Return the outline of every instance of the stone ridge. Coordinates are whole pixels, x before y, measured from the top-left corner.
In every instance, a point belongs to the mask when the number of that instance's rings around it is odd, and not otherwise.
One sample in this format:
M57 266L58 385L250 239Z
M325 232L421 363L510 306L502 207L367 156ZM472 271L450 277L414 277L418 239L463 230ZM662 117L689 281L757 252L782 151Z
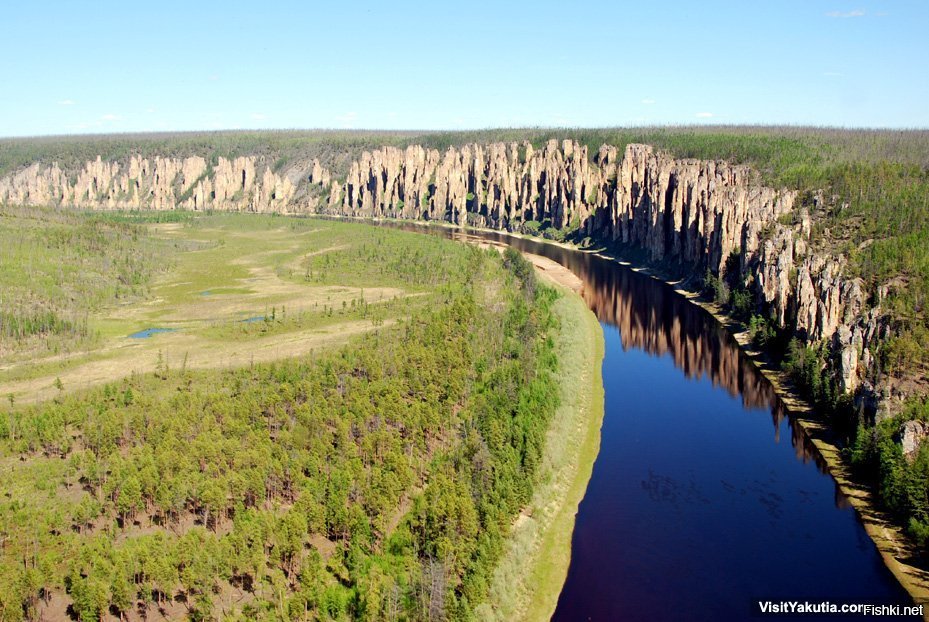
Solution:
M537 151L528 143L472 145L449 149L444 155L414 145L403 150L388 146L374 152L365 152L351 167L345 182L332 181L325 211L336 215L437 220L496 229L514 230L527 221L550 221L554 227L582 226L587 233L647 248L652 260L672 260L707 267L718 274L729 254L743 246L743 233L748 226L750 246L764 227L791 209L796 193L771 189L753 183L750 168L712 161L676 160L645 145L628 145L621 160L615 147L603 145L590 163L586 148L571 140L560 144L553 140Z
M673 158L646 145L629 144L620 158L617 148L603 145L590 162L586 148L573 141L550 141L537 151L529 143L470 145L449 148L444 154L413 145L404 150L388 146L362 155L353 165L344 183L330 181L329 199L321 211L340 216L436 220L495 229L518 230L525 222L549 220L556 228L577 224L589 235L644 248L651 260L691 267L697 275L708 269L718 276L737 268L768 307L779 326L792 329L797 336L809 342L828 341L833 355L833 368L845 392L859 392L868 407L877 407L871 377L874 347L890 331L878 308L867 310L861 281L845 276L845 258L811 252L809 242L811 227L807 211L798 208L799 224L783 225L779 217L794 211L797 193L762 186L751 168L723 162Z
M830 364L842 388L882 414L898 402L875 389L875 345L890 333L878 303L868 309L860 280L846 276L846 258L810 250L810 219L805 209L795 207L797 193L763 186L749 167L718 161L676 159L647 145L629 144L621 155L616 147L604 145L590 158L586 147L572 140L550 141L537 150L529 143L470 144L439 151L414 144L404 149L388 146L362 153L352 164L344 181L337 180L318 160L278 173L257 157L219 158L213 167L201 157L148 159L132 155L126 163L90 161L73 177L58 167L34 164L0 180L0 202L109 209L216 210L427 220L513 231L544 221L557 228L575 227L590 235L644 249L650 260L681 266L700 276L706 269L721 277L736 269L748 281L777 324L809 342L827 341L832 356ZM791 212L793 224L785 224L781 217Z
M102 209L204 210L208 209L261 212L284 212L296 196L296 186L290 178L275 173L267 166L259 176L259 163L256 157L240 157L230 160L220 157L215 166L210 166L204 158L197 156L182 159L157 157L150 159L132 155L126 163L100 161L100 156L88 163L73 178L56 164L45 167L34 164L0 180L0 201L17 204L50 205Z

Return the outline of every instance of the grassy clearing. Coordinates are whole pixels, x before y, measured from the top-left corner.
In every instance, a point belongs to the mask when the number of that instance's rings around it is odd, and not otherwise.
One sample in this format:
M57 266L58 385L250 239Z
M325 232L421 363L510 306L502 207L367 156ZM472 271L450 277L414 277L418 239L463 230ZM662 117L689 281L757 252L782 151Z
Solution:
M13 394L15 401L35 401L59 396L58 379L67 391L110 381L130 373L152 371L159 361L196 368L228 366L303 354L344 341L350 336L423 311L435 302L454 271L461 268L462 250L431 237L351 223L257 215L225 214L175 219L169 222L143 215L105 215L105 226L127 227L150 249L172 249L164 269L136 297L82 308L84 320L93 339L74 344L71 349L0 358L0 394ZM29 296L44 291L44 280L27 280L16 274ZM127 336L150 327L176 329L144 339L132 339ZM102 221L96 216L73 214L67 216L77 228ZM54 282L53 264L61 257L36 252ZM35 238L41 238L45 221L38 221ZM101 257L112 251L102 242Z
M493 579L488 603L477 609L479 618L487 620L549 620L553 614L570 562L571 541L577 508L584 495L600 445L600 429L603 416L603 390L600 367L603 356L603 338L599 322L580 297L561 286L562 297L553 305L559 324L556 340L560 402L547 436L544 457L539 474L540 480L530 504L517 520Z
M51 209L0 206L0 325L0 361L66 352L93 344L99 336L90 321L91 315L111 305L123 304L144 298L155 275L169 267L176 249L167 241L154 239L140 226L110 220L105 217Z

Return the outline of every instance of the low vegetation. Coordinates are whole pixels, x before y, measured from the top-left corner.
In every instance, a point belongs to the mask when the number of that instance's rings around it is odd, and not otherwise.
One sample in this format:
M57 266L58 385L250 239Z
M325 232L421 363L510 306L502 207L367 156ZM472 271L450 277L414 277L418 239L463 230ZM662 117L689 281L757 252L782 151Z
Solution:
M119 378L133 371L150 372L161 357L169 364L201 369L305 354L314 349L346 341L351 335L380 327L429 308L442 298L438 286L466 267L464 251L432 237L332 221L243 214L194 214L179 212L121 213L63 213L78 231L88 227L130 232L133 237L117 242L101 241L101 267L121 254L117 244L126 243L127 254L148 248L143 268L152 275L135 295L87 297L47 296L50 301L67 304L68 316L79 318L89 337L68 337L67 347L57 347L65 338L54 334L3 340L16 350L0 354L0 385L19 402L56 397L61 393L54 385L59 379L67 391ZM96 273L62 257L57 247L49 251L43 241L53 238L58 224L45 218L59 212L31 209L21 212L43 216L26 220L36 243L29 246L33 264L47 266L48 280L22 278L17 258L8 264L15 293L22 300L41 300L47 287L68 287L67 273L86 279ZM172 329L145 339L132 339L127 336L151 328ZM119 283L101 272L97 281L104 287ZM20 224L11 220L10 231Z
M144 229L125 220L100 215L91 217L65 210L5 206L0 208L0 304L0 358L23 351L31 355L65 351L97 337L89 323L89 315L110 305L139 299L145 295L153 276L170 265L171 247L149 237Z

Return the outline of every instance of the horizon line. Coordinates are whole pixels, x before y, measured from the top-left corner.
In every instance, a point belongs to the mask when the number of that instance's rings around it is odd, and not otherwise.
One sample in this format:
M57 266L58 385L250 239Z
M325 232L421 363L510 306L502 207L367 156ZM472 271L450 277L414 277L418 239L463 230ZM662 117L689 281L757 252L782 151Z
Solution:
M148 137L180 135L196 135L266 133L270 134L293 133L400 135L459 134L509 131L572 132L588 131L683 130L724 130L728 129L751 130L806 130L848 132L852 131L917 133L929 131L929 126L860 126L752 123L746 124L716 123L682 123L676 124L590 126L550 126L544 125L528 126L494 126L474 128L413 128L397 129L375 128L337 128L327 127L305 128L237 128L174 130L145 130L120 132L39 134L0 136L0 141L59 139L76 139Z

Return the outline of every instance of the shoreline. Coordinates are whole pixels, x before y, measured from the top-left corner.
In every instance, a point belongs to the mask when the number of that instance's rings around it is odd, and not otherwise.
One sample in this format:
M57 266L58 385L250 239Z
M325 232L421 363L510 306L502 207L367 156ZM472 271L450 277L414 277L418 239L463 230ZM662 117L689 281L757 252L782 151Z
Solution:
M501 620L547 621L552 617L568 572L572 550L571 546L578 507L584 496L600 446L600 433L604 412L604 393L601 371L605 343L599 321L574 288L549 269L537 266L536 272L563 295L555 304L555 311L560 321L556 344L558 354L561 402L546 434L546 449L532 501L518 516L507 538L503 554L494 572L487 601L476 608L476 618L484 620Z
M854 479L851 466L844 457L828 425L817 416L811 404L799 394L785 372L773 367L765 352L754 347L747 329L715 303L703 299L701 295L682 286L680 280L671 280L656 269L638 266L605 253L592 253L597 256L612 261L633 271L664 283L692 303L702 308L724 327L750 361L768 381L792 418L796 421L822 458L837 487L855 510L862 525L881 556L885 565L916 604L929 604L929 571L904 561L918 557L918 550L902 526L894 522L889 514L878 507L872 487ZM923 614L924 619L929 620L929 608Z
M714 303L703 299L699 294L683 287L681 280L673 280L659 270L634 264L605 252L581 249L568 243L499 230L441 222L321 215L328 218L360 220L391 223L413 224L418 226L491 233L548 244L577 252L588 253L615 263L667 285L690 302L702 308L724 327L752 363L770 383L791 417L796 421L819 453L836 485L855 510L862 525L890 571L916 604L929 604L929 570L917 567L906 560L918 557L917 548L901 526L893 521L889 515L878 507L871 487L853 478L850 466L835 442L827 425L817 417L811 405L798 394L784 372L773 368L765 353L753 347L746 329ZM924 613L924 619L929 621L929 607Z

